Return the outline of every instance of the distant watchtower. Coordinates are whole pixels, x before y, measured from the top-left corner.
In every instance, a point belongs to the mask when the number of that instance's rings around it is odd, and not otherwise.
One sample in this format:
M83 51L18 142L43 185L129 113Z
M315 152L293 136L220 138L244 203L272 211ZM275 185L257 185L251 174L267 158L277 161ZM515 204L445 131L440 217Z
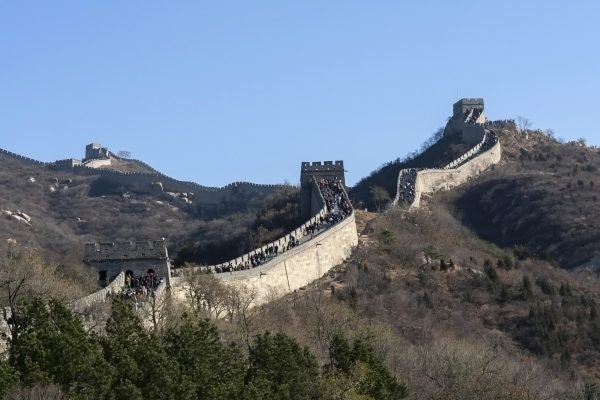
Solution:
M486 117L484 111L484 102L483 98L462 98L453 104L453 115L446 126L444 132L444 136L455 135L461 135L463 142L471 144L476 144L483 138L483 130L481 127L486 121Z
M103 148L100 144L94 143L90 144L89 143L86 147L85 159L87 160L96 159L105 159L109 158L109 152L108 148L104 147Z
M310 218L313 214L317 212L320 207L318 205L317 193L313 190L315 183L313 179L339 179L345 187L345 178L343 161L334 161L314 162L302 162L300 179L301 185L300 211L303 218Z
M478 110L481 114L484 109L484 102L483 98L463 98L453 104L453 117L457 119L462 119L472 110Z

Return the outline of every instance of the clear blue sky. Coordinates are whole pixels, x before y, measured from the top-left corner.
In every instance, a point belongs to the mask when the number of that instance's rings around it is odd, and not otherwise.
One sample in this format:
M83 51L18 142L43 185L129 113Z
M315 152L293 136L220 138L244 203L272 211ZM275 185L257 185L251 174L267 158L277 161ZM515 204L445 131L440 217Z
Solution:
M600 3L596 1L302 1L101 1L0 1L0 147L43 161L82 156L86 142L99 142L115 151L125 150L173 177L215 186L242 180L261 183L298 182L300 161L344 159L350 185L382 164L412 151L448 119L452 103L461 97L485 97L487 114L494 119L527 116L536 128L551 128L563 139L587 138L592 144L600 144L597 122L600 86Z

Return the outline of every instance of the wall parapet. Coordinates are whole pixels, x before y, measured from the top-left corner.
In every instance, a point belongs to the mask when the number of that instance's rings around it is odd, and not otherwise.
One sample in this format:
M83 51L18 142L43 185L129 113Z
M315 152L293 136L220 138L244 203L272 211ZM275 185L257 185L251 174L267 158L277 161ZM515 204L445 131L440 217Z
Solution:
M358 243L354 210L349 216L305 242L261 265L247 270L219 274L216 276L226 284L236 287L241 285L254 291L255 295L252 301L252 306L260 305L272 299L297 290L309 284L313 281L321 277L350 256L352 250ZM172 292L178 299L187 298L186 284L184 278L180 277L172 279Z
M439 190L448 190L464 183L483 172L501 160L501 146L499 141L496 141L494 145L468 160L457 167L448 169L424 169L417 171L414 183L414 199L409 205L409 209L415 209L419 207L422 194L433 193ZM398 205L398 194L392 205Z
M43 166L47 165L49 163L47 163L23 156L7 150L3 149L0 148L0 155L5 155L34 165Z
M313 188L316 192L319 204L321 207L314 215L301 225L292 231L274 241L225 262L206 266L198 267L203 270L216 272L231 267L236 267L242 264L249 263L253 256L266 252L267 249L277 246L280 250L287 248L290 242L298 241L306 236L310 227L320 223L321 219L328 215L329 211L326 202L318 184L313 180ZM350 217L354 218L354 210L352 213L343 220L325 231L332 229ZM231 271L229 274L239 274L250 270ZM343 194L348 198L345 188L342 186ZM282 255L279 255L263 265L265 265ZM258 266L251 269L256 270L262 266ZM288 252L293 250L296 248L291 248Z
M391 204L392 207L398 205L402 200L408 201L409 209L419 208L421 193L430 193L443 188L447 189L460 185L483 171L481 168L486 169L500 161L501 152L500 143L495 132L485 127L494 125L487 123L470 123L464 122L465 129L471 129L473 134L482 139L462 155L439 169L403 169L399 172L396 185L397 189L395 197ZM454 104L455 109L464 105L483 105L483 99L462 99ZM446 180L445 182L439 181L433 184L425 178L433 173L437 175L443 174ZM464 171L468 171L469 176L464 176ZM471 113L463 117L469 119ZM472 167L477 164L477 168Z
M79 312L85 310L86 308L96 304L105 302L109 295L119 293L125 285L125 273L121 272L108 286L89 295L80 299L74 301L69 304L70 308L75 311Z
M291 249L266 263L251 269L220 274L219 277L226 281L232 280L237 281L245 279L249 277L258 277L264 274L276 266L293 257L310 249L318 243L332 236L339 231L352 224L355 224L355 214L353 213L335 225L314 236L314 237L298 246Z
M33 165L68 171L81 175L99 175L106 178L127 178L131 179L132 183L136 183L136 178L145 178L149 181L153 179L162 181L166 184L170 184L182 192L188 191L213 192L227 191L236 188L245 188L275 190L290 186L283 184L263 184L240 181L232 182L222 187L214 187L201 185L195 182L178 180L168 176L158 171L142 161L133 159L126 159L139 163L153 172L131 171L125 171L106 168L102 166L97 168L91 167L82 163L81 160L73 159L58 160L51 162L43 162L0 148L0 155L8 156ZM110 156L120 160L125 160L111 153Z
M150 241L130 241L85 243L85 262L98 262L120 260L143 259L152 259L165 260L168 258L165 239Z

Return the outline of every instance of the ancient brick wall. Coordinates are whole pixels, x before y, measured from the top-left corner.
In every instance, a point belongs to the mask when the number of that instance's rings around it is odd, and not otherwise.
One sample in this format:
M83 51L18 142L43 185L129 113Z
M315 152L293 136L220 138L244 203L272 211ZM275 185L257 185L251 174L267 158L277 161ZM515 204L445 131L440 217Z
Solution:
M273 298L295 291L321 277L335 266L340 264L349 257L353 248L358 244L358 238L354 213L337 224L317 235L312 239L278 256L266 264L246 270L229 273L221 273L216 276L231 285L243 285L256 291L255 305L261 304ZM172 289L176 298L183 301L187 295L183 278L172 278Z
M415 199L411 206L413 208L418 208L420 204L421 195L435 192L441 190L448 190L466 182L485 171L500 161L501 157L501 146L499 140L493 147L484 152L461 165L455 168L443 170L441 169L430 169L418 171L415 186Z

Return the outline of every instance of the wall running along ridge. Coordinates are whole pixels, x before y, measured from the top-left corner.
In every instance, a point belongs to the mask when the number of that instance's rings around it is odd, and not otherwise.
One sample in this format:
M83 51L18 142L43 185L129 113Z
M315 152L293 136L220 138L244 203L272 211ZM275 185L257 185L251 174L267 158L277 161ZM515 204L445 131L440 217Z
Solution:
M262 265L246 270L218 273L217 277L227 284L237 286L244 286L255 291L256 295L252 305L258 305L298 289L321 277L333 267L342 263L350 254L352 250L358 243L358 238L354 210L350 215L336 224L322 231L306 242L284 252ZM318 185L314 183L313 188L317 193L318 205L319 209L310 219L298 228L279 239L225 263L199 268L214 271L219 267L236 266L250 260L251 256L276 245L281 249L286 248L289 240L299 240L305 236L307 228L318 221L328 213L327 206ZM172 291L176 298L183 300L188 297L184 277L171 277Z
M358 243L358 238L354 212L336 224L322 231L309 240L289 250L283 252L268 262L252 269L220 273L215 275L228 285L244 286L255 291L256 295L252 305L258 305L266 302L275 296L280 297L286 293L294 291L321 277L331 269L345 260ZM306 234L306 229L327 215L328 211L324 198L316 182L312 188L316 193L313 206L317 211L308 221L279 239L224 263L200 267L201 269L215 271L217 267L235 266L250 261L251 256L265 251L269 247L277 246L283 250L291 240L301 240ZM103 303L110 294L119 294L125 285L125 273L121 272L107 287L71 303L70 308L78 313L96 304ZM185 300L187 296L185 280L181 277L167 277L155 291L156 298L161 298L171 292L176 300ZM170 282L170 291L165 289Z
M448 190L464 183L488 169L499 162L501 158L501 148L500 143L494 132L485 128L480 124L467 126L471 130L481 130L481 141L463 155L449 163L441 169L425 169L417 171L413 187L414 195L414 201L409 205L409 209L414 209L420 207L421 194L426 194L433 193L439 190ZM391 206L396 206L400 201L401 189L401 185L404 175L410 173L410 169L402 169L399 173L397 184L397 192ZM482 151L487 141L495 140L493 146Z
M354 211L353 213L340 222L316 235L310 240L277 256L270 261L257 267L246 270L218 273L217 277L227 284L237 286L243 285L255 291L256 295L252 305L259 305L301 288L324 275L333 267L340 264L350 256L352 250L358 243L358 238ZM185 279L181 277L171 278L172 291L178 300L184 300L187 296Z
M99 176L107 179L116 184L133 186L137 190L144 192L152 192L152 183L161 182L165 191L184 193L194 193L195 202L206 204L216 204L229 196L234 196L239 190L246 190L267 195L287 186L279 184L257 184L249 182L234 182L222 187L210 187L201 185L194 182L177 180L161 173L151 167L147 164L137 160L128 160L137 162L154 172L150 173L123 171L104 168L93 168L82 164L74 165L68 160L61 160L49 163L38 161L0 148L0 156L7 156L28 164L56 170L64 171L86 176ZM100 164L111 160L100 160ZM121 158L115 156L111 153L112 157L121 160Z
M69 304L70 309L76 312L81 312L93 305L96 304L105 302L108 296L112 294L120 294L122 289L125 285L125 273L121 272L109 285L102 289L87 296L80 299L74 301Z
M278 298L287 293L300 289L326 274L333 267L340 264L351 255L352 250L358 243L357 231L354 212L340 222L317 235L312 239L276 257L271 261L258 267L232 273L222 273L217 276L228 284L236 286L242 284L256 292L257 296L253 304L263 304L274 298Z
M501 148L499 140L493 147L456 168L450 169L430 169L418 171L415 183L415 198L413 202L409 207L417 209L420 205L421 194L426 194L433 193L440 190L449 190L466 182L488 169L499 162L501 158Z

